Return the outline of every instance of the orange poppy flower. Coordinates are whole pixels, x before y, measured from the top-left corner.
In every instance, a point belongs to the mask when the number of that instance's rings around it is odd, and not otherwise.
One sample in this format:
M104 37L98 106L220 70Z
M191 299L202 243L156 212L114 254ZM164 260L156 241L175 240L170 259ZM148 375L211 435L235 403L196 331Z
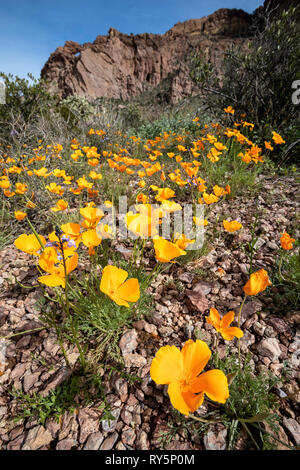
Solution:
M226 108L224 108L225 113L229 114L233 114L232 115L236 112L235 111L232 107L233 106L229 106Z
M17 220L22 221L27 215L27 214L21 211L14 211L14 215Z
M275 144L282 144L286 143L279 134L274 131L271 133L273 134L272 139L274 140Z
M140 291L139 286L138 279L132 278L126 281L128 276L128 272L115 266L107 265L103 270L100 286L100 291L104 293L110 297L117 305L129 307L128 302L136 302L140 297Z
M178 211L182 211L182 206L174 201L167 200L163 200L161 204L161 208L162 208L164 212L168 213L172 213Z
M205 192L203 192L203 197L204 201L207 205L211 205L210 204L218 202L218 197L213 194L209 194Z
M100 209L93 207L86 207L80 209L80 213L84 220L82 224L83 227L89 229L91 228L95 228L97 224L101 219L104 215L104 213Z
M155 198L156 200L161 202L161 201L169 199L174 197L175 196L175 192L172 189L168 188L158 188L157 191L158 193L156 197Z
M125 222L129 230L139 237L144 238L150 237L158 234L156 226L159 221L156 214L153 214L154 217L151 217L151 213L145 212L135 214L130 210L125 217Z
M199 219L199 218L194 216L193 219L194 222L196 226L206 226L208 225L208 221L205 219Z
M46 186L46 190L47 189L54 194L56 194L60 196L63 195L64 191L64 190L61 186L56 184L57 183L50 183L50 184Z
M5 180L0 181L0 187L3 189L8 189L10 187L10 183L8 179L3 179Z
M213 188L213 189L215 196L219 197L224 195L225 193L226 195L226 190L223 190L225 189L217 185L216 184Z
M176 261L170 261L175 258L186 254L187 253L183 250L177 245L161 237L159 237L153 240L156 258L158 261L163 262L170 262L174 263Z
M102 241L101 237L99 237L96 230L95 229L91 229L82 233L81 239L83 244L88 247L94 247L100 245L101 241Z
M231 221L223 220L223 224L224 228L227 232L234 232L239 230L243 227L242 224L237 221Z
M265 142L265 148L271 151L275 150L274 149L271 144L270 142L266 141Z
M235 337L240 338L244 335L241 329L237 327L230 327L229 325L233 322L234 318L234 311L229 311L221 320L218 310L214 308L211 308L209 317L206 317L208 323L214 326L217 332L221 333L223 339L230 341Z
M79 224L70 222L65 224L64 224L60 227L64 234L67 235L76 242L76 246L79 245L80 239L81 241L81 236L80 232L81 228Z
M25 184L19 183L17 182L15 186L16 186L16 191L15 189L16 194L21 194L21 195L25 193L28 189L27 185Z
M150 375L153 381L157 384L168 384L168 393L173 407L183 414L186 415L197 410L203 403L205 394L212 400L224 404L229 396L228 382L226 376L221 370L215 369L201 373L211 357L211 352L206 343L200 340L188 340L183 347L181 351L175 346L165 346L159 349L150 367Z
M90 171L89 175L90 177L91 178L95 180L99 180L97 179L101 180L102 178L102 174L100 173L98 173L94 171Z
M68 202L62 199L58 200L55 206L51 207L51 209L50 210L54 212L63 211L67 209L68 207Z
M175 238L175 243L180 249L185 250L186 248L189 244L193 244L195 241L195 239L193 240L187 238L184 233L180 235L179 233L176 233Z
M13 197L16 193L14 192L9 191L11 190L3 190L4 195L7 197Z
M26 207L30 209L34 209L36 206L36 204L29 200L26 204Z
M272 285L272 284L269 279L268 274L264 269L261 269L256 272L251 274L250 278L243 288L244 291L246 295L256 295L261 292L265 290L268 286Z
M281 237L280 240L281 245L284 250L291 250L293 247L293 242L295 242L295 239L290 237L290 235L286 232L284 232Z
M64 250L65 263L66 267L66 273L65 272L64 264L61 255L59 255L54 247L46 247L39 259L39 266L45 271L50 274L38 277L38 281L48 286L54 287L59 286L65 287L66 279L65 274L68 274L76 268L78 263L78 254L72 250Z
M34 255L38 255L38 251L42 249L44 249L43 248L40 243L36 236L33 234L22 234L16 239L14 243L16 247L17 248L22 251L29 254ZM39 235L40 240L43 245L45 246L46 242L45 238L43 236Z

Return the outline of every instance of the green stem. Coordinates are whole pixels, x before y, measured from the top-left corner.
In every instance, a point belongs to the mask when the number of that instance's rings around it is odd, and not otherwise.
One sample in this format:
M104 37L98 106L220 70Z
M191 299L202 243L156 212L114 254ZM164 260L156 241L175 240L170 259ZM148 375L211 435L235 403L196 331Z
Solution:
M22 331L21 332L12 334L7 336L0 336L0 340L10 339L11 338L16 336L25 334L30 333L31 333L43 330L48 328L46 325L45 327L41 327L34 329Z
M219 338L219 334L217 333L214 337L214 348L216 351L216 368L218 368L219 362L218 348Z
M63 344L62 334L57 324L56 323L55 318L51 318L53 327L54 327L56 332L59 344L65 360L67 367L71 368L66 351Z
M26 219L30 227L38 241L40 245L43 250L45 249L45 247L36 231L29 219L27 216Z
M63 243L59 236L58 239L59 237L60 246L62 254L63 263L65 279L65 290L64 288L65 293L66 311L68 317L70 321L72 333L73 333L74 340L79 352L81 365L84 367L85 365L85 361L82 349L78 340L78 333L74 324L74 320L73 317L70 312L68 293L68 287L69 285L68 280L68 276L65 257L64 252Z
M282 269L283 255L283 251L281 251L280 259L279 264L279 268L278 268L279 270L280 280L284 280L285 282L285 278L283 277L281 269Z
M255 446L257 450L261 450L260 449L252 434L249 429L247 425L243 422L241 422L242 425L246 431L249 436L251 440Z
M240 324L241 316L242 309L247 297L246 293L244 297L244 298L240 307L238 314L238 328L240 328ZM239 369L239 373L241 370L241 363L240 346L240 338L238 338L238 355Z
M145 282L147 287L150 285L156 274L159 274L161 267L161 263L157 263L153 269L150 273L146 278Z
M276 437L276 436L265 429L261 427L255 423L252 423L252 426L256 427L259 430L267 434L272 437L272 438L286 447L290 449L300 448L298 447L300 446L291 446L287 444L281 440Z
M211 423L218 423L221 421L217 420L209 420L202 418L197 417L191 414L190 415L189 413L188 418L191 418L197 421L206 423L210 424Z

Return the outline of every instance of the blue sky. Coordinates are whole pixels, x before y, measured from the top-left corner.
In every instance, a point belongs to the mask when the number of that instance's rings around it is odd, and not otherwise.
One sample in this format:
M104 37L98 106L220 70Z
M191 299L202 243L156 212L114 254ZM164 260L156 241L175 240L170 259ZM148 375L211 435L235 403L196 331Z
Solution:
M106 35L110 27L114 27L124 33L132 33L136 34L145 32L162 34L172 27L175 23L194 18L200 18L212 13L220 8L239 8L252 13L264 0L193 0L27 0L0 0L0 71L24 77L29 71L38 79L41 69L52 51L69 40L81 43L94 41L97 35Z

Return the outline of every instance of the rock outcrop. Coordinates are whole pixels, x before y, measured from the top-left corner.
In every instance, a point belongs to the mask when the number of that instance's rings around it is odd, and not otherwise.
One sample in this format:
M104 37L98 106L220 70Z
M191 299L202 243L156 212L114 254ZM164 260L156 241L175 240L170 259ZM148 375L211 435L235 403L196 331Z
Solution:
M200 19L193 19L177 24L163 35L146 33L135 35L126 35L111 27L107 36L99 35L94 42L81 45L72 41L67 41L63 47L58 47L51 55L42 70L41 77L47 81L49 91L62 99L74 94L82 95L92 100L99 97L117 98L126 100L158 85L164 80L168 80L168 100L174 103L186 96L197 93L197 89L189 78L186 60L194 50L200 50L209 61L220 71L224 51L233 44L239 47L245 47L251 34L251 26L253 22L253 15L248 14L241 10L231 9L220 9L213 14Z

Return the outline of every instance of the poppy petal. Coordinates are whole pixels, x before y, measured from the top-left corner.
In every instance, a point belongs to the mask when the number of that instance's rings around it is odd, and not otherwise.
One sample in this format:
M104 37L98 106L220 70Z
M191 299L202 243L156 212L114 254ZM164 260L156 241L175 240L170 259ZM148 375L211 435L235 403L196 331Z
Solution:
M226 340L231 340L235 337L240 338L244 336L244 334L242 330L240 328L236 327L231 327L224 330L222 330L222 337Z
M221 370L215 369L214 370L210 370L200 375L194 382L190 389L193 392L198 393L203 392L212 400L221 403L225 403L229 395L228 382L225 374Z
M100 290L105 293L107 294L111 291L115 291L126 279L128 277L128 273L124 270L117 268L116 266L108 265L103 270L100 286Z
M233 311L231 311L224 315L220 323L220 327L223 328L228 328L230 324L231 324L234 319L235 312Z
M190 412L195 412L202 404L204 400L204 392L202 392L199 394L195 394L189 391L187 392L182 393L184 400L190 409Z
M66 259L66 268L67 274L68 274L76 268L78 264L78 254L76 253L72 253L72 256Z
M218 310L214 308L211 308L209 317L205 317L207 318L207 322L215 327L219 327L220 323L220 316Z
M177 347L166 345L168 346L161 347L156 354L152 362L150 369L150 375L153 381L157 384L169 384L179 379L183 374L183 359L180 351Z
M181 391L180 384L179 382L172 382L168 387L168 392L172 406L176 409L181 413L185 415L189 414L191 410L190 408L184 399L184 398Z
M52 274L48 275L42 276L38 278L38 281L50 287L63 286L61 287L65 288L65 279L58 276L54 274Z
M111 299L112 300L118 305L121 306L130 307L130 306L127 301L117 296L119 295L115 294L112 294L114 295L107 294Z
M183 357L184 374L187 381L189 381L198 376L200 372L204 369L211 356L211 352L209 348L205 342L200 340L192 341L193 340L188 340L183 347L181 353Z
M140 291L139 286L138 279L134 278L131 278L120 286L117 291L116 294L120 299L123 299L130 302L135 302L139 299L140 295Z

